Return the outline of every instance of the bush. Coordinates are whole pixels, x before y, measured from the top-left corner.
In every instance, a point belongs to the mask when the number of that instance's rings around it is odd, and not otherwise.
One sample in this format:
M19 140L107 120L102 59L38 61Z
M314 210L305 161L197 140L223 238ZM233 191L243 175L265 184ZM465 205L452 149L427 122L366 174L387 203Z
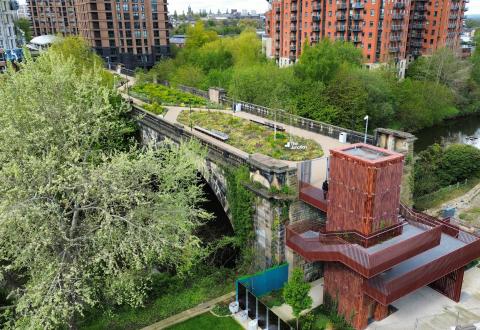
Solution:
M436 191L453 184L480 176L480 150L468 145L453 144L444 149L438 145L434 145L419 154L414 167L415 182L414 193L414 197L417 198Z
M151 102L160 104L165 105L190 105L195 107L207 105L207 100L203 98L187 93L171 88L165 86L152 83L148 83L144 84L138 84L133 87L133 92L141 95L147 98Z

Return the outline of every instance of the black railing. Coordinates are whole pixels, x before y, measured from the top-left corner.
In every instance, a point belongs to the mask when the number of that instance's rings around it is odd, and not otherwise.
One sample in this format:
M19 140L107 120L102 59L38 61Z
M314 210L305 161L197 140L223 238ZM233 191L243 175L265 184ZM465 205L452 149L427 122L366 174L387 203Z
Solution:
M340 134L345 133L347 134L347 142L352 143L357 143L364 142L365 135L356 131L347 129L322 122L309 119L292 114L284 110L277 109L273 109L241 101L234 100L224 95L220 100L223 103L233 107L240 105L241 111L247 112L258 116L310 131L321 135L328 136L335 139L340 139ZM370 135L367 135L367 143L374 145L374 137Z

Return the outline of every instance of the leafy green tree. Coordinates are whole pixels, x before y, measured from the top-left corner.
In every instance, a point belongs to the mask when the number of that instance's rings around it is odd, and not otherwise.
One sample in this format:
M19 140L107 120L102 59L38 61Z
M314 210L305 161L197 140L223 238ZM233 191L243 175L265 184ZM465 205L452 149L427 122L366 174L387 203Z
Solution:
M127 116L128 109L112 87L103 84L99 68L81 68L78 63L84 60L64 55L60 48L54 47L33 61L27 59L19 72L9 71L0 82L0 97L2 104L0 117L0 274L13 273L22 279L8 322L2 328L29 329L45 329L74 328L86 309L105 304L141 305L148 289L153 267L169 270L186 271L202 256L202 248L194 232L209 216L196 205L202 198L201 188L197 184L198 153L189 145L162 145L140 149L128 137L133 127Z
M329 104L338 109L338 115L334 124L351 129L357 129L361 130L364 126L363 120L366 114L367 116L368 102L368 94L362 82L354 77L351 70L346 67L339 71L339 72L332 81L327 90L327 94L329 99Z
M443 85L425 81L419 81L408 78L397 85L396 91L396 119L400 127L408 131L414 131L421 128L431 126L438 123L447 118L452 117L458 114L458 110L454 107L454 97L452 91Z
M31 23L28 19L24 18L19 18L19 19L15 21L15 27L20 30L24 33L25 41L29 43L32 38L32 34Z
M478 176L480 173L480 150L470 145L455 144L446 148L443 155L440 167L439 166L441 180L448 184L452 184L463 181L470 178Z
M363 58L360 50L350 43L338 42L333 42L328 39L325 39L313 46L306 46L300 58L299 63L295 67L295 71L298 76L303 79L307 79L315 81L320 81L326 83L333 79L340 68L344 65L355 67L359 67L363 60Z
M286 303L292 307L293 313L297 320L297 329L299 328L298 323L301 312L312 307L313 300L309 295L310 287L309 283L305 281L303 271L299 268L295 268L288 282L283 289L283 295Z
M414 167L414 197L419 197L421 196L437 190L443 186L443 184L438 176L438 172L442 161L443 153L442 147L438 144L434 144L418 154Z
M186 29L186 43L185 47L188 49L197 49L201 47L207 43L218 39L218 36L216 32L210 30L206 30L203 21L198 20L193 26L188 26Z

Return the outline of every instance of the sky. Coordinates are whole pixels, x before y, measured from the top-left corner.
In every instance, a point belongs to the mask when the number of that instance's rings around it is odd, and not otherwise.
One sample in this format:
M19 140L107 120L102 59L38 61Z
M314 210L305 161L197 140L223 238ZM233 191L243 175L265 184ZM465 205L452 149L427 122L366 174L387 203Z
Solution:
M266 11L268 7L268 4L266 0L169 0L169 11L173 13L174 9L180 14L184 9L186 13L189 4L195 12L201 9L205 9L214 11L216 12L219 8L223 12L227 9L236 9L240 10L242 9L255 10L260 13ZM466 5L469 9L467 14L476 14L480 15L480 0L472 0ZM24 4L26 0L20 0L20 3Z

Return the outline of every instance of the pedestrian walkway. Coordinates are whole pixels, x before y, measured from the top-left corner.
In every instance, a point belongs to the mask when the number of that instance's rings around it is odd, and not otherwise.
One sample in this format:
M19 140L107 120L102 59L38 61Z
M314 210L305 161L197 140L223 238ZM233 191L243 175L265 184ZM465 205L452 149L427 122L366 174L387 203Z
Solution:
M287 133L290 134L315 141L322 146L325 156L329 156L329 150L335 148L344 146L346 145L335 139L293 126L282 123L269 120L267 121L283 127L284 127ZM248 113L239 111L235 113L227 110L192 108L192 111L214 111L228 113L237 117L248 120L253 120L262 122L267 120L267 119ZM167 106L168 111L164 118L171 123L178 123L177 119L181 112L186 110L190 111L191 108Z
M229 293L222 296L201 304L195 307L180 313L151 325L144 328L141 330L157 330L164 329L171 326L182 322L194 317L202 314L211 310L215 305L224 301L230 300L231 298L235 297L236 293L234 291Z

